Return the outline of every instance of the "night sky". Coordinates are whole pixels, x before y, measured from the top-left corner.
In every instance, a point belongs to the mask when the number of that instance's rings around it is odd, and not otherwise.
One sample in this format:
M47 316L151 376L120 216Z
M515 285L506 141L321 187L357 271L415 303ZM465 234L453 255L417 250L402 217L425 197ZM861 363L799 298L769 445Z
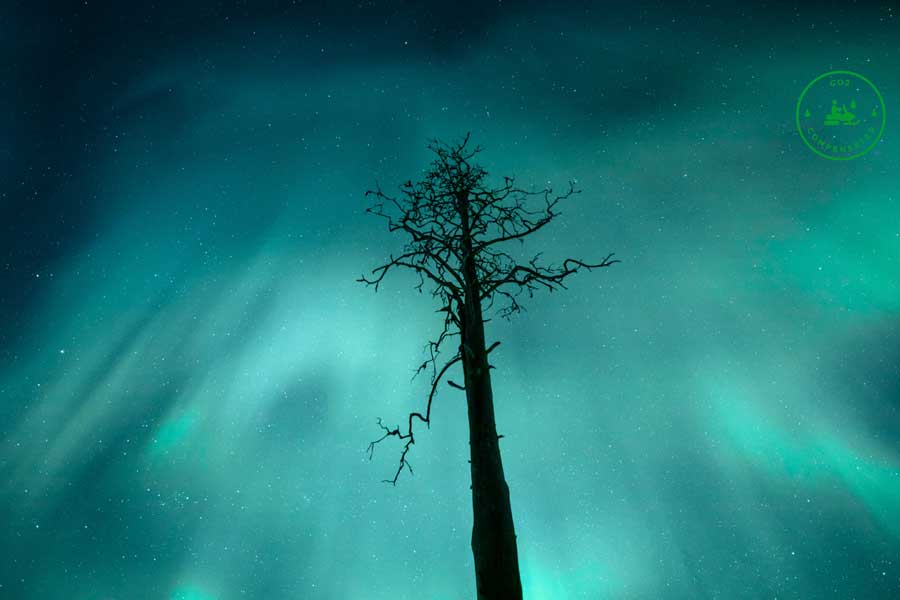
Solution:
M573 277L568 292L534 296L521 316L489 322L496 410L527 599L886 599L900 595L900 119L900 9L852 2L740 7L633 2L604 5L504 2L379 4L226 2L90 2L8 2L0 12L0 585L0 597L19 600L458 599L474 597L466 407L463 393L442 385L434 405L432 428L419 436L396 488L381 482L395 471L401 444L389 439L367 459L378 416L393 424L424 405L428 378L410 379L442 325L435 300L412 289L417 279L400 273L374 292L354 280L402 247L380 221L365 214L365 190L418 178L429 161L428 141L471 134L492 176L514 175L523 186L583 189L526 247L550 259L618 257L620 265ZM793 123L797 97L814 77L836 68L860 72L880 88L888 114L883 139L863 158L828 161L805 147Z

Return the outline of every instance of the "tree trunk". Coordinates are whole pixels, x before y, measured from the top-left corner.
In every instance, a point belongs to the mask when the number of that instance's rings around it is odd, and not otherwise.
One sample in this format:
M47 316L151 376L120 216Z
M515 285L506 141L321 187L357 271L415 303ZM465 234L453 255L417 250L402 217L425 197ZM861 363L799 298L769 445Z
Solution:
M469 421L472 491L474 522L472 538L472 547L475 563L477 596L478 600L520 600L522 596L517 554L517 547L508 486L504 476L494 414L491 383L484 338L483 324L480 315L471 323L463 342L471 354L464 347L464 369Z
M516 538L508 488L504 475L495 420L491 383L480 300L479 284L469 235L467 202L461 202L461 209L466 250L464 273L466 281L466 297L461 313L461 335L463 364L469 421L472 492L474 522L472 540L478 600L521 600L522 593L518 562Z

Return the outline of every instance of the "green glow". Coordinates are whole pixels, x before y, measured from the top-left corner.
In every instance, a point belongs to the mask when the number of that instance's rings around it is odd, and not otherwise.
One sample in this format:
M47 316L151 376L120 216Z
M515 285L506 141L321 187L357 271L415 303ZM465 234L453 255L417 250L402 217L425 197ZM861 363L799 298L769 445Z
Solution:
M622 597L625 588L621 580L613 575L609 570L598 563L590 561L587 557L595 553L600 546L599 542L590 547L583 548L579 557L572 561L575 566L569 569L561 577L558 570L545 568L544 563L549 557L537 558L522 562L520 567L524 597L536 600L554 600L559 598L586 597L601 599Z
M900 537L900 464L883 456L879 458L873 450L868 457L829 430L821 431L798 426L790 428L775 415L765 413L758 402L754 402L738 390L721 388L713 393L714 407L711 413L711 426L718 427L731 447L757 466L772 475L801 481L812 487L838 482L862 501L868 510L896 536ZM836 426L833 431L841 430Z
M837 197L824 206L813 210L801 222L807 225L791 237L769 243L769 249L774 261L765 267L776 279L785 277L816 299L821 306L834 306L854 312L847 317L873 316L900 310L900 280L897 276L900 257L900 204L887 196L888 183L875 180L853 190L848 197Z
M187 441L196 428L197 416L194 411L185 411L169 419L160 426L150 442L147 449L148 457L155 458L167 454L175 447Z
M495 394L527 598L743 598L889 598L898 583L898 495L896 334L900 307L900 203L896 135L886 135L863 161L823 161L798 142L789 114L806 73L873 58L863 69L894 102L890 78L900 71L896 32L839 45L827 64L815 39L718 46L719 34L662 36L652 27L626 32L602 10L574 21L498 23L495 41L475 36L468 51L446 55L454 73L404 47L404 59L357 63L341 35L319 41L275 24L250 40L190 39L191 57L157 53L117 86L104 85L88 128L117 146L96 139L88 163L53 164L85 179L85 189L72 189L60 178L59 196L41 202L83 202L85 218L54 242L52 273L4 272L3 285L34 285L33 305L13 309L23 329L5 345L0 367L0 489L5 539L15 540L15 554L0 571L1 595L26 600L140 598L334 598L392 600L474 597L465 395L443 386L434 404L435 422L416 439L412 475L393 488L378 483L397 463L396 445L365 457L379 415L395 425L428 394L427 380L410 381L426 340L441 328L429 299L412 291L413 276L373 295L353 280L395 240L362 213L366 186L413 176L422 168L426 139L472 131L496 173L514 173L523 186L563 185L572 177L585 192L563 207L559 228L543 232L534 249L554 260L615 250L627 260L619 271L580 276L563 295L535 295L521 319L490 321L487 335L497 340ZM108 80L117 66L113 56L84 86ZM341 61L306 69L310 56ZM761 507L760 495L788 500Z
M179 585L172 593L169 600L217 600L216 596L209 593L198 587L191 585Z

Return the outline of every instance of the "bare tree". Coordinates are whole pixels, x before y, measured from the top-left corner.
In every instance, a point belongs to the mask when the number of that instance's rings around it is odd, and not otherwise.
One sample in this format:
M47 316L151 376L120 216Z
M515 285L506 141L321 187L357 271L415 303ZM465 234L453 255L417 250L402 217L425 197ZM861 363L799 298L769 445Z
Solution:
M412 270L418 277L417 289L438 298L444 325L439 335L426 346L428 357L415 372L431 371L431 385L424 412L411 412L404 427L388 427L379 419L382 436L369 444L370 458L377 444L393 436L403 442L397 471L386 481L395 485L404 468L413 473L407 457L415 440L414 424L418 421L430 427L432 403L439 384L454 364L462 363L464 384L447 380L448 385L466 392L470 439L472 496L474 521L472 541L476 575L477 597L481 600L518 599L522 597L515 533L508 488L503 470L494 413L489 356L500 342L486 346L483 313L494 308L504 318L524 310L519 301L523 292L531 297L535 291L564 289L567 278L577 272L607 267L617 262L611 253L596 264L569 258L558 264L541 264L540 253L530 260L518 261L509 251L509 243L522 242L559 216L558 204L579 192L571 185L563 194L554 194L551 189L530 192L516 186L514 179L506 176L500 186L490 187L485 170L472 161L481 149L469 146L469 136L454 144L433 142L428 146L436 156L420 182L404 182L397 195L386 195L380 188L366 193L375 203L366 211L386 220L390 231L405 236L403 251L358 280L377 289L388 274L398 268ZM440 356L446 345L452 345L452 356L442 361Z

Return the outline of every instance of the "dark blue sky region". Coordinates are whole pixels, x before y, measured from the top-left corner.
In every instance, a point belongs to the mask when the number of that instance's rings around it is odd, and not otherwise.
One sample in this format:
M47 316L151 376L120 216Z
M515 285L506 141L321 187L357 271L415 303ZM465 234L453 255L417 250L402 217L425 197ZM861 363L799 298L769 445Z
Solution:
M572 279L569 291L530 298L524 315L487 324L487 338L504 342L492 356L498 424L518 537L523 585L527 599L887 598L900 596L900 204L900 151L893 114L900 114L900 15L888 5L760 5L472 3L120 3L18 4L5 7L0 29L0 452L0 597L30 600L309 598L448 599L474 598L466 409L462 393L442 387L434 404L432 428L418 437L410 459L416 472L389 486L401 448L384 443L369 462L365 450L382 416L391 424L423 404L428 381L410 378L441 323L430 296L414 292L415 278L400 274L374 293L354 280L401 248L381 222L365 215L365 190L418 178L428 161L427 142L471 133L492 176L515 175L523 186L564 188L571 179L584 192L568 200L558 221L528 242L548 259L619 257L623 263ZM811 79L835 68L860 72L880 88L888 112L884 137L867 156L848 162L825 161L804 146L793 124L797 97Z

